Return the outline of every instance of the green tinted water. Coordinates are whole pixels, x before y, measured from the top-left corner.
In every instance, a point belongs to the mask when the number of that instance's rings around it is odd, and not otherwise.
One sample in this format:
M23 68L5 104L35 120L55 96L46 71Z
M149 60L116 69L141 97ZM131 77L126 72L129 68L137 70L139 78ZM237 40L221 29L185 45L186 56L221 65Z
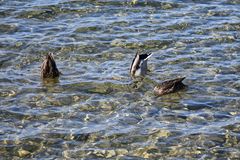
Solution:
M196 1L184 0L180 1L174 0L131 1L89 0L76 1L56 0L36 0L32 1L2 0L0 4L0 109L0 157L5 159L34 158L39 159L54 158L65 159L78 158L89 159L145 159L181 159L212 159L223 158L236 159L240 157L240 73L240 50L239 46L240 28L240 4L238 0ZM137 49L145 49L154 53L149 62L149 73L143 81L133 81L129 75L129 67ZM153 93L154 85L158 82L179 76L186 76L184 83L189 86L187 90L157 98ZM40 78L40 66L43 58L48 52L53 52L59 69L63 74L58 81L43 82Z

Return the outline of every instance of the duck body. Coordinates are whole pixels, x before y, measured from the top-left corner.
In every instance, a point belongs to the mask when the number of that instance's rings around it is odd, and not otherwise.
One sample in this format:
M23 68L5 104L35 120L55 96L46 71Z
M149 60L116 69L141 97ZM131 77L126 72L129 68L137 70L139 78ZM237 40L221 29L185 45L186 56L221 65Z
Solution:
M152 53L139 54L138 52L137 52L132 62L130 70L130 73L132 77L143 76L147 74L147 65L148 57L149 59L152 54Z
M159 96L160 96L171 93L176 92L180 90L185 88L187 86L181 82L186 78L184 77L181 78L177 78L172 80L168 80L161 83L157 85L154 89L154 93Z
M41 78L45 79L46 78L58 78L60 75L60 73L55 62L54 57L53 59L53 54L49 53L48 53L45 58L41 66Z

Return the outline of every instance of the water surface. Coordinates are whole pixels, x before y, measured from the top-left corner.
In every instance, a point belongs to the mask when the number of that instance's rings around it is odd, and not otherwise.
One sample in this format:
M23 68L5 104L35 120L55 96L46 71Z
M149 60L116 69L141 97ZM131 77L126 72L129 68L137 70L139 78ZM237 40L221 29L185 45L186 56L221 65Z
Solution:
M240 157L240 40L240 0L134 0L130 1L110 0L0 0L0 155L2 159L34 158L39 159L69 159L73 158L94 159L161 159L213 159L217 158L228 159L236 159ZM132 80L129 76L129 67L135 53L139 48L154 53L149 62L149 73L142 81ZM152 92L155 84L168 79L182 76L186 76L184 83L189 86L187 90L157 98ZM44 56L49 52L53 52L59 69L63 74L58 81L43 82L40 78L40 65Z

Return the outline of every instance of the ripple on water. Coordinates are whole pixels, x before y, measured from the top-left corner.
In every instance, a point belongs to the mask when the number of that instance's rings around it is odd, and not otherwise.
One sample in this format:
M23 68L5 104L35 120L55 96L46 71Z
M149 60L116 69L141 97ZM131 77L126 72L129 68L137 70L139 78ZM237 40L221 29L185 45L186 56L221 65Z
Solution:
M0 19L0 118L0 153L3 158L72 159L163 159L210 159L223 158L236 159L240 157L239 144L240 140L239 121L240 90L239 71L239 23L239 0L196 1L156 0L146 1L140 0L123 1L119 0L71 1L56 0L16 1L6 0L1 2ZM130 79L129 74L129 68L137 49L145 50L154 53L149 60L149 72L145 79ZM177 93L156 97L152 90L156 84L168 79L185 76L184 83L189 87ZM42 59L48 52L53 52L58 68L64 74L57 80L41 80L39 73Z

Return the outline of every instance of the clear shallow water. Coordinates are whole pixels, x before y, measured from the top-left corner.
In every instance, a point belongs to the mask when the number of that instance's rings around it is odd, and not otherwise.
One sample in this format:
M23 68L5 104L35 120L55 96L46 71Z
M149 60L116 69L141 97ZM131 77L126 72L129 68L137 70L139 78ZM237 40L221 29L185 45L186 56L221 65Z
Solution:
M0 112L0 156L4 159L33 158L44 159L48 158L123 159L157 159L161 158L176 159L200 158L205 159L223 158L236 159L240 157L240 53L239 41L240 35L240 2L236 0L218 0L212 1L194 0L133 1L87 0L83 1L45 0L23 1L1 0L0 5ZM142 82L132 81L129 76L129 67L137 49L145 49L154 53L149 62L150 72ZM155 97L152 91L155 84L164 80L186 75L184 83L189 86L187 90L161 97ZM40 65L44 56L49 52L53 52L59 69L63 73L58 82L42 82L40 78Z

